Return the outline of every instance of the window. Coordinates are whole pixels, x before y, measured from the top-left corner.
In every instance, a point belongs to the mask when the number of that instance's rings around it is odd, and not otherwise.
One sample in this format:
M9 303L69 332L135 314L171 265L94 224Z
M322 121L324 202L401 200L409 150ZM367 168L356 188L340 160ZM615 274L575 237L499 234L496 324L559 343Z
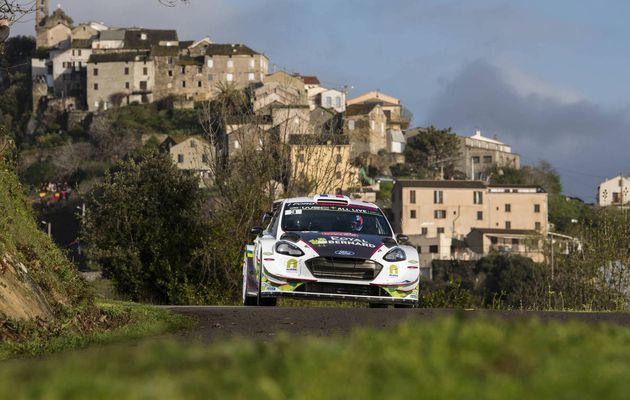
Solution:
M341 179L342 175L340 171L338 171L335 173L336 179Z
M434 191L434 204L442 204L443 202L443 191Z
M80 56L82 55L82 50L78 49L80 50L77 50L77 55Z
M481 191L474 191L474 204L483 204L483 192Z
M196 142L193 140L191 140L190 143L190 147L192 148L196 148Z
M208 163L209 159L208 160L208 155L206 154L202 154L202 162L204 163Z
M375 129L375 122L374 120L370 120L370 129L373 130Z
M75 50L73 48L72 52L72 56L76 55L75 54Z
M186 88L186 81L182 81L182 88Z
M410 210L410 218L412 219L416 219L416 210Z
M479 164L480 162L480 157L478 156L474 156L473 155L472 160L474 164Z
M446 211L444 210L435 210L434 213L434 218L437 219L445 219L446 217Z
M147 85L147 81L140 81L139 84L141 90L146 91L148 86Z
M415 204L416 202L416 192L415 190L411 190L410 193L410 202L411 204Z
M443 227L438 227L437 229L437 233L440 234L444 234L445 230L445 228Z
M233 59L232 61L231 59L227 61L227 68L233 68L234 66L234 64Z
M511 204L505 204L505 212L511 212Z
M143 75L146 75L144 76L148 75L148 69L147 67L143 67Z
M125 88L128 89L130 88L130 83L129 82L125 82Z
M93 76L98 76L98 68L94 68L93 71Z
M229 82L233 81L233 75L232 73L228 73L227 75L226 73L226 80Z
M337 154L336 157L336 163L338 164L342 162L342 156L341 154Z
M248 80L250 81L254 81L255 77L255 74L253 73L248 73Z
M496 236L492 236L490 237L491 243L491 244L495 245L498 244L498 238Z
M541 229L541 223L539 222L535 222L535 229L536 231L540 231Z
M125 67L124 69L124 73L125 75L129 75L129 67Z
M249 68L254 68L255 66L255 61L253 58L249 60Z
M171 77L173 76L173 71L171 70L168 71L168 76Z
M173 57L168 57L168 64L171 65L173 64Z
M510 228L511 230L511 221L506 221L505 224L505 229L509 230Z
M514 246L518 246L519 244L519 239L517 238L513 238L512 241L512 245Z
M201 74L203 72L203 68L202 66L198 66L197 69L197 73Z
M178 154L178 163L183 163L184 161L184 155L182 154Z
M477 220L483 220L483 213L482 211L478 211L477 214Z
M349 120L348 123L348 129L352 131L353 130L355 129L355 121L353 120Z
M212 59L208 59L207 62L207 67L209 68L213 68L213 61Z
M385 123L383 122L381 122L381 132L384 133L385 131Z
M202 86L202 81L198 81L197 83L199 88L203 87Z
M418 254L421 254L422 252L421 246L417 246L417 250Z
M338 95L335 99L336 106L337 108L341 108L342 106L341 97L339 96Z
M235 149L239 149L240 147L240 143L237 139L234 143L234 147Z
M98 83L94 83L93 88L94 86L94 90L98 90L99 86L98 88Z
M421 234L423 235L427 235L428 233L428 228L426 227L422 227L421 230Z
M182 66L181 69L181 74L185 74L186 72L186 66Z
M330 96L326 96L325 99L325 107L332 107L332 97Z
M483 156L483 162L487 164L492 163L492 156Z
M438 246L436 245L430 245L429 248L429 253L433 253L434 254L438 253Z
M540 206L539 204L535 204L534 207L534 212L536 213L540 213Z

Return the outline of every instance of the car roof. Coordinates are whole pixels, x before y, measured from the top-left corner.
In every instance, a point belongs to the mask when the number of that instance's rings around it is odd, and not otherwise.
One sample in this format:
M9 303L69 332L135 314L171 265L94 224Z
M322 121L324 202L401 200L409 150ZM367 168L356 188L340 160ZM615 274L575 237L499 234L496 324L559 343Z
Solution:
M282 199L278 199L273 203L291 203L295 202L298 203L302 202L306 203L310 202L311 203L315 203L318 197L323 195L317 195L310 197L298 197ZM374 207L372 208L381 209L376 204L367 202L360 200L356 199L352 199L344 195L343 198L348 200L348 205L353 206ZM326 195L334 198L338 195Z

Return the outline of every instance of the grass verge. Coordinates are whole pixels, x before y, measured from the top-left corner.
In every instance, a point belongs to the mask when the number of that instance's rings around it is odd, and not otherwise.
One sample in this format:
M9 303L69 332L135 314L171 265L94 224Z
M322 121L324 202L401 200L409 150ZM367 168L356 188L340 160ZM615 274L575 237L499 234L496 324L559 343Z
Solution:
M22 399L44 397L48 399L110 398L127 399L163 398L205 399L209 398L258 399L375 399L390 398L557 399L626 399L630 388L630 330L624 327L605 325L587 325L579 322L559 323L542 323L535 320L510 321L479 318L473 319L450 317L426 322L408 322L394 329L378 331L363 328L347 336L322 338L280 336L267 343L245 340L235 340L206 346L170 341L146 341L133 345L108 346L53 356L44 360L16 360L5 363L0 370L0 398Z
M78 312L70 320L64 319L57 322L41 321L1 321L0 331L2 339L0 346L0 360L18 356L31 355L40 355L64 350L84 347L88 345L108 343L160 334L190 327L193 323L189 318L172 314L167 311L146 305L110 300L97 300L95 305Z

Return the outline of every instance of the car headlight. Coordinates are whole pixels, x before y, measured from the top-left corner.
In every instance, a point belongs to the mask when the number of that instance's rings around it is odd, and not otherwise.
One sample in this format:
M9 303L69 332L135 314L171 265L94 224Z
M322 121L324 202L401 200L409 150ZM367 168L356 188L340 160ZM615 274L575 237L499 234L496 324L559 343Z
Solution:
M394 262L404 261L406 259L406 255L404 251L400 248L395 248L387 253L383 258L387 261Z
M300 249L294 245L286 242L281 242L276 245L276 252L280 254L298 257L304 255L304 252Z

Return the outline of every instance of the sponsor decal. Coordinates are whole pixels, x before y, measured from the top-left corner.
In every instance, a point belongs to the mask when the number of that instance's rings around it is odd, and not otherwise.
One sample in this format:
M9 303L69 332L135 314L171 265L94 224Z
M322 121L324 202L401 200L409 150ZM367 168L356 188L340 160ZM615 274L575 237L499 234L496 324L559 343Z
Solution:
M297 271L298 261L295 259L291 259L287 261L287 265L286 268L288 272L295 272Z
M325 246L327 243L328 245L328 240L325 238L316 238L308 241L315 246Z
M360 236L356 233L337 232L321 232L322 235L326 235L331 236L331 235L338 236L352 237L356 237Z
M273 255L273 252L263 252L264 257L265 256L269 256Z
M408 260L408 263L415 264L419 264L419 261L415 260Z
M331 245L347 245L365 247L370 248L374 248L377 246L366 240L356 237L329 236L331 237L329 239L323 238L318 238L308 241L315 246L320 247Z
M335 254L338 255L350 256L355 255L355 252L348 250L339 250L335 251Z
M302 209L286 209L284 213L285 217L287 215L301 215L302 213Z
M399 266L394 265L390 265L389 268L389 276L392 277L397 277L399 272L398 267Z

